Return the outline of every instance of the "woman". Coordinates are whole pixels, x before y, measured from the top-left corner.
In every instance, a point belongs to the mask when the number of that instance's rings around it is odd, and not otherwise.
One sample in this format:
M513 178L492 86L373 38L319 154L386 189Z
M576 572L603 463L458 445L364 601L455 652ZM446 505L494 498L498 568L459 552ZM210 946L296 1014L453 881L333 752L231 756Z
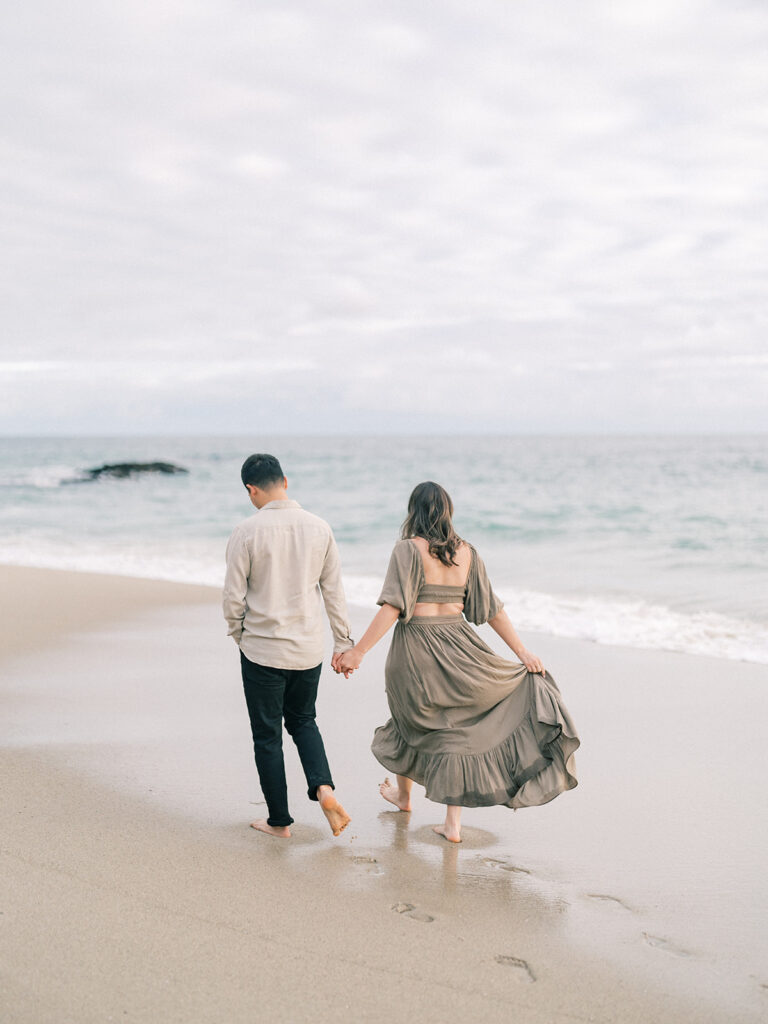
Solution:
M488 580L484 564L473 547L456 535L452 524L453 506L447 491L430 481L419 484L411 495L401 540L395 545L380 598L381 607L358 644L334 660L334 669L347 675L359 667L365 655L397 621L385 669L386 691L392 718L375 732L372 751L381 764L397 776L396 786L386 779L379 788L382 796L402 811L411 810L410 793L414 781L425 786L427 799L447 805L445 822L433 830L451 842L460 843L460 808L501 804L513 808L540 805L577 785L572 757L580 742L556 685L538 658L524 647ZM468 624L488 623L517 656L522 664L511 663L493 652Z

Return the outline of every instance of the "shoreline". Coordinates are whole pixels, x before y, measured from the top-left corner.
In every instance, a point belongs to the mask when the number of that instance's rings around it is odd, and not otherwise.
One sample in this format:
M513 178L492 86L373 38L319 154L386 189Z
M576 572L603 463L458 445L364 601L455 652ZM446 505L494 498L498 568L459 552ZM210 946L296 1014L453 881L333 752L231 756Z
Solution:
M3 624L0 659L9 655L54 644L70 633L100 627L123 618L128 614L166 607L170 604L195 604L208 602L219 592L214 587L126 576L37 567L0 564L0 620ZM117 586L120 590L119 605L111 600Z
M292 990L297 1020L444 1020L460 1011L493 1022L523 1011L526 1022L583 1021L757 1022L768 1001L768 978L760 973L767 941L761 836L751 810L760 791L735 787L759 755L758 722L768 691L766 667L536 635L530 642L551 666L582 735L578 788L545 807L512 813L498 807L466 812L462 846L452 848L429 831L442 810L419 795L409 816L390 811L375 791L382 772L368 751L371 733L387 714L382 682L385 639L348 682L324 669L318 712L341 798L354 820L339 840L332 840L316 807L308 802L294 750L285 746L295 837L284 844L247 828L260 799L237 669L236 648L225 635L217 588L2 567L0 575L5 626L18 621L20 630L4 637L3 690L7 724L1 754L7 787L3 898L9 1019L22 1022L96 1021L128 1011L135 1019L251 1020L256 991L260 1006L277 1013ZM358 635L373 610L354 607L351 616ZM723 675L731 702L729 720L722 715ZM27 609L45 582L45 598L32 616ZM41 957L45 967L41 981L31 982Z
M90 593L100 585L94 581L102 581L100 588L106 597L111 586L107 581L128 581L133 590L133 598L142 607L153 607L180 600L178 594L185 594L183 601L206 601L213 595L220 595L223 582L215 584L110 571L95 571L91 569L65 568L0 562L0 580L5 573L13 586L15 577L27 589L26 578L38 577L43 598L45 593L44 579L47 574L71 575L75 579L86 579L91 581L83 592L84 599L88 600ZM730 663L768 666L768 655L729 654L722 652L661 643L652 644L633 642L627 639L608 639L568 631L556 632L544 626L523 626L517 628L530 635L632 651L654 651L672 655L710 658ZM700 611L686 616L689 623L697 622L701 625L710 620L717 620L722 627L762 631L766 628L755 619L730 619L721 612ZM67 628L76 626L80 618L80 609L70 616L68 608L58 608L48 627L55 632L65 632ZM374 609L375 595L364 601L348 598L348 607L358 613ZM513 622L525 621L525 613L515 608L515 602L521 599L520 595L510 601L504 600ZM15 603L0 592L0 611L13 616L16 611ZM651 605L641 599L640 606L664 612L682 621L685 617L665 607ZM355 587L350 587L348 577L344 584L354 593ZM523 601L532 596L527 592L522 592ZM353 578L356 584L361 578L369 582L369 577ZM556 599L568 604L568 599L562 596ZM594 616L601 610L592 608L590 614ZM594 602L595 598L583 598L586 603ZM739 642L750 643L742 634ZM18 627L23 631L24 623L17 620ZM598 603L609 605L603 597ZM625 599L620 605L630 606ZM374 590L378 593L378 582Z

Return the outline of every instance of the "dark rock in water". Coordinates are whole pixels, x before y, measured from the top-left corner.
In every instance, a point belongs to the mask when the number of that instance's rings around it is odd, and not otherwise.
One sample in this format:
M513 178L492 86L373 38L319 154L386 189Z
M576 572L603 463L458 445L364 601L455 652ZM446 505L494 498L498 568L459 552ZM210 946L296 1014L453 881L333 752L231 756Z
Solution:
M123 462L125 463L107 464L85 471L85 479L97 479L101 477L124 478L139 474L149 473L172 474L186 474L190 471L185 468L170 463L162 462L141 463L135 462Z

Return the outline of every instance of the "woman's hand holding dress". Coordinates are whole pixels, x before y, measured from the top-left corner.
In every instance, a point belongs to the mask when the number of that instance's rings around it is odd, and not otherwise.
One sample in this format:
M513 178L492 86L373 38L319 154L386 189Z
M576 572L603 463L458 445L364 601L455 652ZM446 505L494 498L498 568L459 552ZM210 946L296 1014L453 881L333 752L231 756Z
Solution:
M524 648L518 652L518 656L529 672L544 674L545 670L540 658Z
M526 649L504 610L500 610L493 618L489 620L489 624L526 667L529 672L544 674L545 670L540 659Z

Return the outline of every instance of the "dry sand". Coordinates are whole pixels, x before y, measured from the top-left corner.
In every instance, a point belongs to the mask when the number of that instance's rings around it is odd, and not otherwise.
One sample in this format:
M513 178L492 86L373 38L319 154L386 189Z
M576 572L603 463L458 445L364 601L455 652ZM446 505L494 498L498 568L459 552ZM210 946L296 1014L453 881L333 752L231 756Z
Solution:
M462 846L448 845L429 830L442 811L419 796L410 816L391 811L375 791L383 773L368 751L372 730L387 715L381 679L386 640L348 682L325 671L318 712L340 795L354 821L335 841L316 805L309 803L294 749L285 747L295 833L290 841L273 840L247 827L262 811L234 648L225 635L216 591L145 581L2 567L2 872L0 876L0 1016L4 1022L250 1022L272 1014L284 1021L447 1021L459 1017L488 1022L757 1022L768 1013L763 734L768 692L768 668L752 665L526 636L558 680L582 734L578 789L543 808L512 813L501 808L466 811ZM355 630L363 629L369 612L355 611Z

